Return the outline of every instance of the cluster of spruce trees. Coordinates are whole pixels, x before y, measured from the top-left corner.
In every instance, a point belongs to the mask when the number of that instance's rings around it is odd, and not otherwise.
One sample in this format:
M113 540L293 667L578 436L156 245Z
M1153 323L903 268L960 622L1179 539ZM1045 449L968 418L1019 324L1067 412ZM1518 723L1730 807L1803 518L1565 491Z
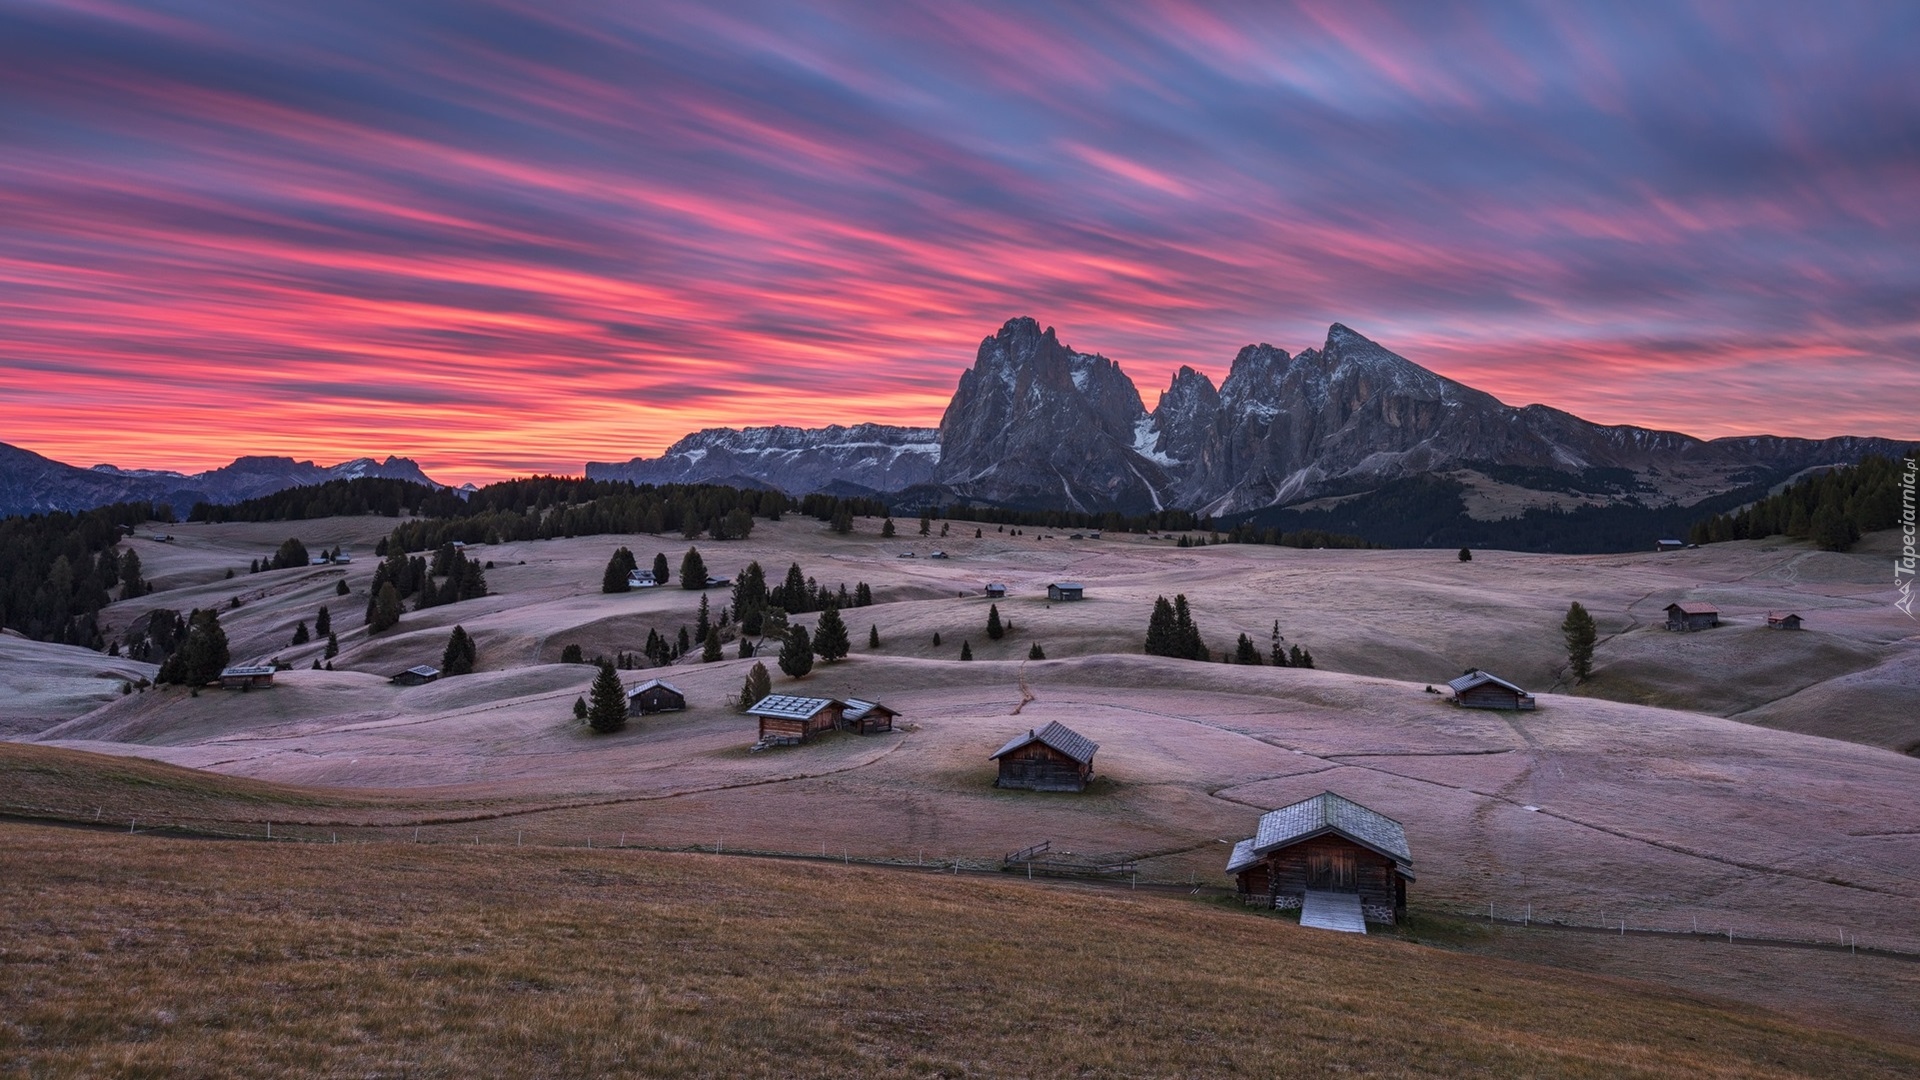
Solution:
M1809 539L1823 550L1846 551L1863 533L1893 527L1900 520L1902 475L1910 467L1901 461L1872 455L1859 463L1803 479L1775 495L1767 496L1737 511L1695 522L1689 529L1690 543L1704 543L1784 535L1798 539Z
M0 625L33 639L100 648L104 645L97 623L97 613L114 599L145 595L153 590L144 577L137 553L115 548L126 533L150 520L172 521L171 510L145 502L118 504L77 514L63 512L0 519Z
M230 662L229 645L215 609L194 609L187 618L185 632L178 644L161 664L156 679L158 683L198 687L215 680Z
M413 599L417 610L488 596L483 566L447 542L435 550L431 564L425 556L407 556L404 550L393 548L375 571L366 610L366 619L370 632L378 633L398 624L405 600ZM436 586L435 577L443 579Z
M412 481L375 477L364 477L345 480L334 480L316 485L292 488L230 505L196 503L187 516L190 522L256 522L308 520L326 517L378 515L396 518L406 513L428 516L452 516L458 513L464 501L453 489L438 489Z
M1192 618L1187 599L1184 594L1177 594L1172 604L1163 596L1157 597L1150 617L1145 645L1145 654L1201 661L1211 660L1211 656Z

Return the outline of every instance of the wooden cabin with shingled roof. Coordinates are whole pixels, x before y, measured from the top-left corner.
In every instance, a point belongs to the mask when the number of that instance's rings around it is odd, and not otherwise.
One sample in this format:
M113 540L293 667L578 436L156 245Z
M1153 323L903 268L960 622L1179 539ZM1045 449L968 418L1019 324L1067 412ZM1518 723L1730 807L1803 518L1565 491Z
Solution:
M989 757L999 763L995 787L1062 792L1082 792L1093 777L1092 761L1099 745L1055 721L1015 737Z
M1272 811L1260 817L1255 836L1236 843L1227 865L1227 873L1235 878L1238 893L1248 904L1288 910L1302 907L1309 891L1356 895L1365 921L1395 924L1406 916L1406 885L1415 878L1404 828L1401 823L1326 790L1319 795Z

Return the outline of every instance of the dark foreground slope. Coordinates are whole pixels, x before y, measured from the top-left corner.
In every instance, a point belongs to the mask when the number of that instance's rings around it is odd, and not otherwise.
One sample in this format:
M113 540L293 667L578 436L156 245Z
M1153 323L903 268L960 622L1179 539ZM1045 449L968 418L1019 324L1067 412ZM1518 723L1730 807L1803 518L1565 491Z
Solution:
M0 1071L25 1075L136 1075L1161 1076L1313 1074L1664 1077L1904 1076L1920 1070L1920 1049L1807 1028L1776 1015L1646 986L1435 950L1402 942L1304 931L1282 920L1178 898L854 868L627 851L203 842L0 824L0 902L9 915L0 945Z

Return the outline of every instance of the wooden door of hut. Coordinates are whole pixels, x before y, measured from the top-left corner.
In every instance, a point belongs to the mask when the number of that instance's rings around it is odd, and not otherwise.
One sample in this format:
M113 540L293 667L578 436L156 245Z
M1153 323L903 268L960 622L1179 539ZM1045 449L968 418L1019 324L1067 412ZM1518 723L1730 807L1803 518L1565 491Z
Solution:
M1356 866L1353 851L1333 849L1312 852L1309 856L1308 888L1320 891L1357 891Z

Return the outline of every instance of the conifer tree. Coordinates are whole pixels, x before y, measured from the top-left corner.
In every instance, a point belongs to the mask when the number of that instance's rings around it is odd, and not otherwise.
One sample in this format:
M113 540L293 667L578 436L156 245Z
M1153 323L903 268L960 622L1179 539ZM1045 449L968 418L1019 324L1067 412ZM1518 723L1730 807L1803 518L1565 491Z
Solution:
M815 655L810 635L804 625L797 623L791 626L778 658L778 664L781 670L790 677L796 679L803 677L811 671Z
M1041 646L1038 642L1033 642L1030 646L1028 657L1029 660L1045 660L1046 656Z
M987 636L992 640L1000 640L1005 632L1000 619L996 604L990 604L990 608L986 628Z
M317 612L313 631L315 636L327 636L332 633L331 620L329 607L322 605Z
M599 733L610 733L622 730L627 724L627 704L624 690L615 668L609 663L602 663L589 692L589 704L587 721L591 729Z
M896 534L896 529L893 520L888 516L883 522L881 533L881 537L885 539L892 539Z
M218 678L221 671L230 664L229 646L215 609L194 609L189 615L185 637L180 644L161 666L155 681L197 688Z
M583 649L577 642L564 646L560 656L560 664L578 664L583 662Z
M1257 666L1261 665L1261 658L1259 652L1248 635L1242 633L1238 636L1233 662L1240 665Z
M739 639L737 657L741 659L753 658L757 652L754 642L743 634Z
M350 595L351 590L346 580L343 578L336 582L335 595L344 596Z
M337 635L330 632L327 636L327 644L323 655L324 659L331 660L338 656L339 650Z
M920 516L919 531L920 536L924 537L928 536L931 530L931 513L930 509L923 509Z
M143 580L141 562L136 550L128 549L118 561L118 578L123 587L122 598L133 598L146 595L152 591L152 586ZM108 581L109 588L114 583Z
M306 622L302 620L297 623L296 629L292 636L290 644L294 647L308 643L311 638Z
M868 584L863 581L857 583L854 594L853 606L858 607L871 606L873 602L872 590Z
M676 660L691 651L692 643L689 629L683 625L678 629L676 649L674 655Z
M1273 666L1280 667L1285 667L1289 666L1287 651L1284 645L1284 640L1280 632L1278 619L1272 625L1270 640L1270 661Z
M584 696L576 697L576 701L573 706L573 715L576 720L584 721L587 719L589 712L588 706Z
M1569 665L1576 679L1583 682L1591 675L1594 649L1597 639L1597 626L1592 617L1576 600L1570 606L1561 628L1568 653Z
M453 629L443 653L441 668L444 675L451 676L468 674L473 671L477 658L477 646L461 625L456 625Z
M602 589L603 593L622 593L630 591L629 575L637 569L637 562L629 548L622 546L613 554L603 574Z
M709 598L704 592L699 603L693 635L694 639L704 642L713 628L710 617Z
M653 577L656 585L665 586L669 580L669 567L667 557L662 553L656 553L652 563Z
M972 661L974 658L970 646L970 641L964 640L959 658L962 661Z
M828 605L822 613L812 640L815 654L826 663L834 663L848 655L850 648L848 631L836 606Z
M1472 561L1472 555L1471 550L1464 546L1459 549L1458 556L1458 561L1463 562Z
M772 693L770 675L763 662L756 662L746 675L739 700L740 708L749 708Z
M371 633L377 633L388 629L398 624L402 613L402 607L400 595L393 582L387 581L381 585L377 594L373 599L368 619L368 628Z
M934 647L939 647L941 644L941 637L937 629L933 634L932 639L932 643Z
M718 627L710 627L703 640L702 663L709 663L721 660L724 656L720 639Z
M1178 644L1176 634L1174 608L1163 595L1156 599L1150 618L1144 650L1147 655L1160 656L1176 656Z
M1186 659L1204 661L1211 660L1209 651L1204 644L1193 620L1184 594L1177 594L1174 603L1176 650L1174 654Z
M881 648L881 640L877 628L877 624L871 624L868 643L870 649L877 649Z
M690 547L683 558L680 570L682 588L686 590L700 590L705 588L708 575L703 559L695 547Z

